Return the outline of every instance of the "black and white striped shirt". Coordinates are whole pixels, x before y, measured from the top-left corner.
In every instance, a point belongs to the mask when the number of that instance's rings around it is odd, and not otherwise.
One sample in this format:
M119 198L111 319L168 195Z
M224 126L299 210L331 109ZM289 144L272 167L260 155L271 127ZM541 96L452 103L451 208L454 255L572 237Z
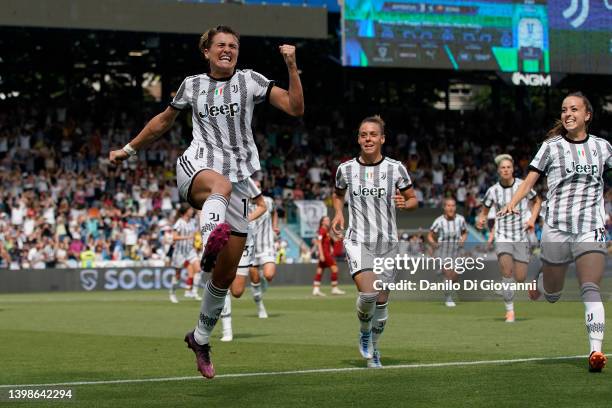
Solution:
M401 162L384 157L380 162L369 165L362 164L358 158L343 163L337 168L335 187L339 190L348 190L349 223L346 236L350 240L361 243L398 242L397 232L394 196L397 190L404 191L413 186L406 167Z
M460 241L462 233L467 230L467 225L465 219L462 215L456 214L453 219L448 219L444 214L435 219L430 229L434 233L436 234L438 242L456 243Z
M272 217L274 209L274 202L272 198L264 196L264 200L266 204L267 210L263 215L252 222L252 226L255 244L255 254L260 253L274 244L274 233L272 223Z
M527 242L527 233L524 226L530 216L528 201L536 197L537 193L531 188L525 199L521 200L517 207L519 214L513 214L503 217L496 217L495 236L496 241ZM503 186L498 182L487 190L482 204L489 209L493 206L497 208L503 208L509 203L523 181L521 178L514 178L513 184L507 187Z
M545 141L540 148L530 165L529 169L547 176L548 191L547 196L546 223L553 228L566 232L575 234L588 232L605 227L604 188L603 174L612 167L612 147L608 141L589 134L584 141L576 142L562 136L556 136Z
M194 237L197 230L196 220L193 218L186 222L183 218L179 218L174 224L173 229L178 235L183 236L187 236L191 237L190 239L178 240L174 242L174 253L178 255L187 255L194 250Z
M241 181L260 169L260 162L251 127L254 106L268 99L273 82L253 70L237 70L232 77L222 80L216 80L205 74L187 77L182 83L176 95L170 105L177 110L192 109L193 129L192 149L196 144L194 160L204 161L205 167L213 169L226 177L233 182Z

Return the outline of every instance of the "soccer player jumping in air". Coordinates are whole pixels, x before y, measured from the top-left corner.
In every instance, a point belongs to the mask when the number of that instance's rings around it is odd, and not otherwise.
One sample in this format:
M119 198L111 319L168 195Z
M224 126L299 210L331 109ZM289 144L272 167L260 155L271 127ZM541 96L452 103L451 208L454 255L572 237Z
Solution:
M593 119L593 106L581 92L569 94L563 101L560 119L550 131L530 165L530 172L508 204L499 212L499 216L521 213L517 207L533 187L541 175L547 176L547 208L541 242L543 267L538 279L538 287L548 301L554 303L560 299L568 263L575 262L585 309L585 320L590 347L589 371L600 372L608 360L602 352L602 344L604 336L605 316L599 286L603 276L607 253L606 242L603 174L612 168L612 147L607 140L588 134L588 127Z
M495 230L495 248L502 277L503 283L524 282L527 275L527 269L530 257L530 244L527 237L527 230L533 230L537 218L540 211L542 200L532 188L518 206L519 214L498 218ZM487 222L487 218L491 207L502 208L507 205L522 183L522 179L514 177L514 162L511 156L507 154L501 154L494 159L498 169L499 181L487 190L483 203L483 207L478 220L477 227L482 230ZM506 311L505 321L510 323L515 321L514 304L514 290L503 290L502 295L505 303ZM529 208L528 202L531 202L531 208Z
M278 48L287 66L289 77L289 90L282 89L260 74L251 70L235 70L239 52L239 34L228 26L218 26L207 31L200 38L200 51L209 64L210 73L185 77L168 109L153 118L135 138L121 149L110 152L110 163L116 164L136 154L168 130L182 110L192 108L193 140L190 146L177 161L177 182L181 198L197 209L201 208L200 225L205 248L202 263L203 271L212 271L212 277L207 283L196 328L185 336L185 340L196 356L198 370L207 378L213 378L215 373L210 354L209 338L223 308L225 296L233 280L245 244L247 227L248 178L261 167L251 128L254 105L267 102L292 116L302 116L304 111L303 93L296 62L295 46L282 45Z
M389 294L388 290L375 290L375 281L390 282L395 278L395 269L378 274L374 273L374 257L394 257L398 250L398 240L395 216L395 209L411 210L419 206L408 172L402 163L383 156L381 152L385 139L384 121L378 116L364 118L360 125L357 140L361 150L359 156L340 165L337 171L333 201L335 212L331 227L334 234L343 238L349 270L359 292L357 300L357 316L360 323L359 340L358 344L361 355L368 360L368 367L376 368L382 367L378 345L378 341L384 330L388 315L387 305ZM345 225L343 211L345 196L348 190L349 222L346 234L342 233Z

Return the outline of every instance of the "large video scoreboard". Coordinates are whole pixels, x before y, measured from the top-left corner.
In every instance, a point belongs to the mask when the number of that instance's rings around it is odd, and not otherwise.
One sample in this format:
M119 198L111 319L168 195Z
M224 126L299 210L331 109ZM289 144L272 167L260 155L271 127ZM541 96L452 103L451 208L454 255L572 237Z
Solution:
M461 1L437 0L345 0L342 10L342 45L343 63L347 66L383 66L450 69L459 70L488 70L506 72L546 73L551 72L612 73L612 0L497 0Z

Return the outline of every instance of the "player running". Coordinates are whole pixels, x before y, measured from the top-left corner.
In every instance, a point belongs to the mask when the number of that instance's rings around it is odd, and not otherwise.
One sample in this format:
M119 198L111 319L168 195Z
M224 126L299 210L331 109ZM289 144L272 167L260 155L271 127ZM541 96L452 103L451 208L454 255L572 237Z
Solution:
M498 218L495 230L495 249L502 277L502 282L509 286L515 282L524 282L527 275L527 269L530 258L530 243L526 232L533 230L540 211L542 200L532 188L518 206L519 214ZM485 227L491 207L502 208L507 205L522 183L522 179L514 177L514 162L511 156L503 153L495 158L499 177L499 181L487 190L483 202L483 207L476 226L481 230ZM514 302L514 290L509 289L501 291L506 309L505 322L511 323L515 321Z
M395 268L378 274L374 273L374 257L394 257L398 249L398 240L395 216L395 209L406 210L416 209L418 204L408 172L402 163L383 156L381 152L385 139L384 122L378 115L364 118L359 127L357 141L361 149L359 156L340 165L337 171L333 201L335 215L331 225L334 235L343 238L349 270L359 292L357 299L357 316L360 322L359 341L359 350L362 357L366 358L368 367L375 368L382 367L378 345L388 317L388 290L378 290L379 284L391 282L395 277ZM349 222L346 234L343 233L345 223L343 214L344 200L348 190Z
M194 276L199 268L199 258L194 246L194 237L197 231L196 221L193 217L193 209L186 205L182 205L177 212L178 218L173 227L173 246L171 264L175 269L175 274L172 279L169 295L171 303L179 303L176 294L176 289L179 285L181 272L184 267L188 270L187 288L185 292L185 297L198 298L197 290L193 292L192 288Z
M452 198L446 198L444 201L443 214L434 220L426 239L434 250L434 254L437 258L442 259L450 258L455 259L458 255L459 250L464 244L467 238L467 225L465 219L462 215L456 213L456 201ZM445 279L449 284L458 280L459 273L452 269L442 268L441 272ZM452 297L452 290L448 289L445 292L445 305L448 307L455 307L456 305Z
M316 270L316 274L314 278L312 296L326 296L326 294L320 291L322 276L324 269L329 268L331 272L331 283L332 287L331 292L332 295L342 295L346 293L338 287L338 268L335 260L332 255L332 248L331 237L329 233L330 225L330 218L327 216L323 216L320 220L317 243L318 248L319 260Z
M221 341L228 342L233 340L233 336L231 310L231 295L239 299L244 292L246 281L254 261L254 240L253 225L255 221L261 218L267 211L266 203L262 195L260 190L254 181L250 180L250 193L249 216L248 214L249 223L246 243L237 269L236 276L231 286L231 290L226 295L224 307L221 313L222 333ZM259 319L268 317L262 298L261 284L258 273L256 277L251 275L252 294L258 310Z
M270 197L264 195L263 198L267 207L267 211L260 217L255 219L253 224L254 250L254 261L251 270L251 275L254 279L256 274L259 278L259 269L261 266L263 275L262 285L262 289L266 287L268 282L272 281L276 272L276 259L274 247L275 238L280 232L278 225L278 215L275 208L274 200ZM261 185L259 181L255 181L256 186L261 190Z
M201 208L200 227L205 248L202 262L204 271L212 271L212 276L206 285L197 326L184 339L196 355L197 367L204 377L211 378L216 374L211 360L209 338L223 307L225 296L233 279L245 244L247 227L248 178L261 167L251 127L254 106L265 101L292 116L301 116L304 111L304 99L296 61L295 46L282 45L278 48L287 66L289 77L288 91L280 88L262 75L251 70L235 70L239 52L239 34L228 26L218 26L207 31L200 38L200 50L209 65L210 73L190 76L183 81L169 107L151 120L137 136L122 149L110 152L109 161L114 165L135 155L168 130L182 110L192 108L193 140L190 146L177 161L177 182L181 198L197 209Z
M600 285L606 261L606 241L603 174L612 168L612 147L607 140L588 134L588 127L593 119L593 106L582 93L576 92L568 95L562 102L560 119L550 131L529 167L529 173L509 203L499 213L500 217L520 213L519 204L528 194L542 174L546 176L548 186L545 221L541 241L542 272L537 279L539 288L548 302L553 303L559 300L563 287L568 264L575 261L582 297L585 307L585 321L590 346L589 371L600 372L608 360L602 352L605 323L605 314L600 292Z

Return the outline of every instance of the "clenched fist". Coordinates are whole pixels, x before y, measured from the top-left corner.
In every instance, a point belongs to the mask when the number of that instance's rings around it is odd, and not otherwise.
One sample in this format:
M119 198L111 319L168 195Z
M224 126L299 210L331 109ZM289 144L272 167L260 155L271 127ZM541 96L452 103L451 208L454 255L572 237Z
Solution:
M292 45L282 44L284 45L279 46L279 50L288 68L295 68L297 67L296 60L296 47Z
M112 165L117 165L122 162L128 159L129 157L128 153L124 151L126 150L121 149L117 149L119 150L114 150L109 153L109 160Z

